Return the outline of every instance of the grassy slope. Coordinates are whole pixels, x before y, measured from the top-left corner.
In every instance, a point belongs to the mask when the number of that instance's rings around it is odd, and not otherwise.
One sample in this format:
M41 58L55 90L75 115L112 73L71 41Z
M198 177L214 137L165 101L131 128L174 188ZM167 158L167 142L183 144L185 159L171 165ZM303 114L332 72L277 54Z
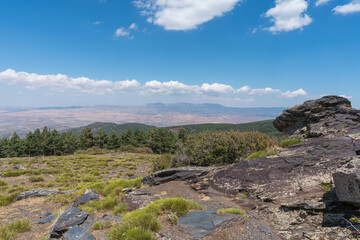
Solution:
M267 134L271 136L278 136L282 134L273 127L272 120L267 120L265 121L255 122L240 124L203 124L185 125L181 126L165 127L169 129L174 132L178 132L179 128L183 128L189 133L197 133L208 130L213 130L211 131L220 130L227 130L250 131L258 131ZM138 129L147 131L155 127L137 123L116 124L112 123L95 123L84 127L78 128L70 129L66 131L71 131L78 135L80 134L85 127L89 127L95 132L100 128L109 134L113 131L118 134L129 129L133 131L138 128Z

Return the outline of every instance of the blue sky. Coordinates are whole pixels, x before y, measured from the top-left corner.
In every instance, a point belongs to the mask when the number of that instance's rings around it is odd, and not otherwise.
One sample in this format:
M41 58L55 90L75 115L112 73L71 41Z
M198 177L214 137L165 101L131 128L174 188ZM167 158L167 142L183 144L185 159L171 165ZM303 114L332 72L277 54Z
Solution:
M360 84L360 0L271 0L267 1L245 0L143 0L136 1L113 0L1 0L0 5L0 106L56 106L113 104L120 105L139 105L155 102L171 103L175 102L218 103L229 106L246 107L290 106L328 94L344 95L350 98L356 108L360 108L360 98L358 92Z

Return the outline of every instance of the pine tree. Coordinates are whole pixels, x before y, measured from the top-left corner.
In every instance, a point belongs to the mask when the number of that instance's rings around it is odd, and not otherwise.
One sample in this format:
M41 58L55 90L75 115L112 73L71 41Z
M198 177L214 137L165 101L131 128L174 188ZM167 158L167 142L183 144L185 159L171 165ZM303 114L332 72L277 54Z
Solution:
M109 149L114 150L119 148L120 146L119 139L117 135L116 136L115 132L112 132L108 140L107 147Z
M91 129L92 128L86 127L88 128L83 129L82 133L80 135L80 144L82 149L87 149L93 147L95 143L93 133Z
M9 156L12 157L19 157L24 156L24 148L23 143L19 136L18 136L16 132L14 132L10 139L10 151Z
M178 138L181 142L182 143L184 144L186 140L187 136L186 135L186 130L183 128L181 128L178 133Z

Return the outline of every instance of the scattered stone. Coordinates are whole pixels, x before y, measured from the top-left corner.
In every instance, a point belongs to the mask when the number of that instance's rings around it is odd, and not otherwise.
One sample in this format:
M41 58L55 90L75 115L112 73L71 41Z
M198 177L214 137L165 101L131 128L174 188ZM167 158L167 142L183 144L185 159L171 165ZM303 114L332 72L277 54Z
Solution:
M77 197L74 202L73 207L76 207L80 205L86 204L88 202L95 200L99 200L99 196L98 194L95 190L91 189L86 189L84 194L80 197Z
M59 190L55 189L34 189L32 190L26 191L19 194L17 198L17 201L28 198L33 197L41 197L46 196L59 194L60 192Z
M64 212L60 215L55 224L50 234L50 237L57 238L61 237L64 232L68 231L71 227L76 226L81 224L85 221L88 216L88 213L78 208L72 207L67 207Z
M271 233L270 232L269 228L265 227L267 226L259 225L258 228L262 231L267 234Z
M233 219L239 218L239 215L229 214L216 214L216 211L210 210L212 211L198 211L192 212L181 218L178 223L187 232L192 236L192 239L200 239L205 236L211 234L211 232L222 224Z
M344 166L340 168L333 174L333 178L336 189L336 194L339 200L343 202L352 203L350 204L360 205L360 157L352 157L350 162Z
M66 191L61 191L60 194L69 194L77 192L77 190L70 190Z
M13 169L18 170L23 170L28 169L26 167L22 166L14 166Z
M96 240L96 239L89 231L84 229L81 227L76 226L71 228L64 234L64 235L63 239L66 240Z
M176 180L182 181L189 180L203 176L207 174L212 170L215 168L203 167L180 167L178 168L171 168L156 172L150 175L145 177L142 181L144 184L153 185L157 185Z
M308 200L298 200L294 201L285 203L282 203L281 206L284 207L292 209L296 209L313 210L323 210L327 207L325 203L323 202Z
M43 224L50 223L55 219L56 215L56 214L53 215L46 218L41 219L36 223L40 224Z
M138 188L124 188L122 191L125 193L129 193L132 192Z
M47 212L39 218L42 218L40 219L48 217L53 213L49 212Z
M117 216L113 215L104 215L103 218L105 220L115 220L119 221L122 220L122 217Z

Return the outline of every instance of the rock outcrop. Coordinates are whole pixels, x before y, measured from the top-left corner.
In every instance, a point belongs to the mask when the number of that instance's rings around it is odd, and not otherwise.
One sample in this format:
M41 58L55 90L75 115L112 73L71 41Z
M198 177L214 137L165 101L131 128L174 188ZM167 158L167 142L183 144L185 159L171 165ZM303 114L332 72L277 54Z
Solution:
M165 183L170 181L179 180L183 181L188 180L194 179L205 175L209 173L210 171L214 169L215 168L203 167L180 167L178 168L171 168L156 172L150 175L145 177L142 181L144 184L153 185L157 185Z
M339 200L345 202L353 204L360 206L360 157L353 157L349 163L342 167L337 170L333 175L334 182L336 189L336 194Z
M81 196L76 198L73 206L76 207L80 205L82 205L88 202L95 200L99 200L99 196L97 192L95 190L91 189L86 189L84 194Z
M336 96L325 96L320 99L307 101L300 105L295 106L284 111L274 122L274 126L280 131L292 136L297 130L300 134L303 134L307 137L315 137L338 133L350 133L357 132L360 127L360 111L352 108L349 100L345 98Z

